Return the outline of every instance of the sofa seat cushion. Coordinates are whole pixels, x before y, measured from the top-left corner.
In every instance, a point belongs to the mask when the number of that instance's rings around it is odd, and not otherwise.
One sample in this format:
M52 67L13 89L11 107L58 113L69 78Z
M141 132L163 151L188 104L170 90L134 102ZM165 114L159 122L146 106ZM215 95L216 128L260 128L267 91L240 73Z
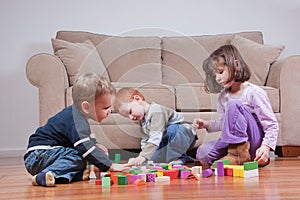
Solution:
M205 93L205 88L203 83L197 83L193 84L179 84L179 85L175 87L176 97L176 109L179 111L195 112L200 111L215 111L217 108L217 104L218 94L210 94L206 92ZM270 100L273 111L273 112L278 113L280 110L280 105L279 100L280 98L279 89L274 88L266 86L261 86L266 92Z

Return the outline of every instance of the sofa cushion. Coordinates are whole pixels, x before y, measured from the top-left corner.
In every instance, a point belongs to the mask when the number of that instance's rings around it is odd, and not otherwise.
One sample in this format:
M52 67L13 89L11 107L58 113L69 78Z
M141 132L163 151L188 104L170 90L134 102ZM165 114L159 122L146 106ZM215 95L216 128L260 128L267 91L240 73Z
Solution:
M105 35L79 31L58 31L56 38L66 40L72 42L82 42L88 39L95 45L107 69L111 82L151 82L160 83L162 82L161 61L161 39L158 37L144 37L140 36L122 37Z
M87 72L96 72L105 77L109 80L109 76L108 75L105 67L95 47L91 42L92 41L87 40L81 43L74 43L58 39L51 39L55 55L59 57L64 64L66 68L69 77L70 85L73 85L77 75Z
M263 45L255 42L236 34L233 38L231 42L231 44L235 46L238 49L246 63L247 63L251 71L251 75L250 82L261 86L265 85L269 70L270 65L277 59L284 48L284 46L279 46Z
M221 46L226 44L230 44L230 42L234 34L221 34L217 35L195 36L184 36L162 37L162 68L163 84L175 86L182 83L203 83L205 79L205 74L202 68L203 61L215 50ZM263 43L262 37L262 33L257 31L252 32L243 32L239 33L239 35L259 43Z

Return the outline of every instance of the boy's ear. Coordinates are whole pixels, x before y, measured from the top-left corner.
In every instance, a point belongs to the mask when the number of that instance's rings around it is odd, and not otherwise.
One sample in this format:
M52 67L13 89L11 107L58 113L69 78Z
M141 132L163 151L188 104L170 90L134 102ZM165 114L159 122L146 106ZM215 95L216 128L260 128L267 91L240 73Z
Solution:
M90 106L89 102L85 101L84 100L81 104L82 111L86 114L89 114L90 112Z

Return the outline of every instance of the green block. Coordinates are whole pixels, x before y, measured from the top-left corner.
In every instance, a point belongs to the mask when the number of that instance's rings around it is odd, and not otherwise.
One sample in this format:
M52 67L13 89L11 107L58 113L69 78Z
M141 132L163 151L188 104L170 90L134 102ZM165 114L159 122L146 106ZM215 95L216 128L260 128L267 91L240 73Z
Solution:
M103 177L102 180L102 186L110 186L111 185L110 182L110 177Z
M127 185L128 183L128 177L126 176L118 176L118 185Z
M230 165L229 160L216 160L218 161L214 161L213 167L216 168L216 162L221 161L225 164L223 165Z
M244 165L244 169L245 171L249 170L258 169L258 162L257 161L253 161L251 162L245 162Z
M160 165L163 169L168 170L168 164L162 164Z
M114 162L118 164L120 163L121 155L119 154L115 154L115 158Z
M159 170L152 169L147 171L150 173L154 173L158 171Z

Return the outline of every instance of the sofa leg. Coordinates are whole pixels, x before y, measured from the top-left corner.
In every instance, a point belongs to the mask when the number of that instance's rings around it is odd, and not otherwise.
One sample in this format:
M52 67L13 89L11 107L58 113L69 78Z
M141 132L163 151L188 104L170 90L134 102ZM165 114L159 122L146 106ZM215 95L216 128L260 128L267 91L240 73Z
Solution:
M275 152L275 154L279 156L280 157L295 157L300 156L300 146L277 146Z

